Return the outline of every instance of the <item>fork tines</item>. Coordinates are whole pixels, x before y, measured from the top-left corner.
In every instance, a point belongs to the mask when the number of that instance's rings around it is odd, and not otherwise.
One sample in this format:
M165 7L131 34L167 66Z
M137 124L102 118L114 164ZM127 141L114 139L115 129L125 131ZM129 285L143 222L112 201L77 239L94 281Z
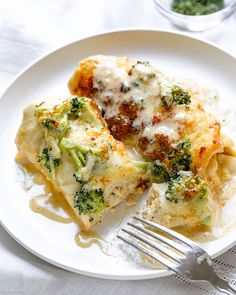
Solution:
M195 243L172 230L160 225L141 218L134 215L133 219L141 222L141 224L127 223L127 225L131 227L137 231L133 231L126 229L122 229L122 231L141 242L150 248L145 247L139 243L136 243L132 240L126 238L126 237L118 235L117 237L131 246L142 252L172 270L175 271L176 266L181 263L181 256L185 255L187 252L191 251L192 247L196 245ZM160 234L149 229L144 227L143 225L146 225L152 229L158 230L160 232L168 235L172 238L175 238L175 242L173 239L167 238ZM145 237L137 233L141 232L150 237L162 243L156 243ZM157 252L153 252L152 249L159 251ZM176 254L176 250L178 251L180 255ZM160 253L164 254L165 256L161 255ZM168 245L168 248L164 247ZM170 259L166 258L169 257Z

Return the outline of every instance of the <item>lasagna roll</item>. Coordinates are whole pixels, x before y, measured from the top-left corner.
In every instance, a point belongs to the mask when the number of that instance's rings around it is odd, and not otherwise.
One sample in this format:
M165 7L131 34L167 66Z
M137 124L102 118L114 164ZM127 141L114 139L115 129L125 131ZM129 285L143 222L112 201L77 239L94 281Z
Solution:
M54 185L57 190L62 192L78 218L81 220L85 230L87 230L92 226L100 221L105 212L116 205L129 196L133 195L137 196L143 192L147 185L147 179L145 170L140 163L131 159L123 144L113 138L100 114L99 110L95 102L87 98L77 96L62 100L58 99L29 105L24 112L23 119L16 138L16 142L20 157L30 162Z
M219 120L205 110L202 101L208 99L207 95L201 89L188 87L183 83L168 77L146 61L138 61L134 62L125 57L101 56L90 57L80 62L80 66L72 76L68 84L71 94L86 95L92 98L100 107L111 134L118 140L122 141L125 145L134 147L146 162L150 164L152 182L157 183L167 182L166 190L164 194L159 185L153 185L148 197L147 206L144 213L145 217L162 223L170 227L181 225L211 224L212 220L211 216L216 210L217 202L214 198L214 192L221 189L223 184L223 178L217 177L222 169L222 156L234 157L233 142L222 133ZM212 169L216 172L216 177L213 176Z
M93 56L82 61L79 67L72 76L68 84L71 94L86 95L92 98L101 107L104 117L113 136L124 143L135 147L147 161L154 161L158 160L171 175L183 170L190 170L202 176L211 158L218 153L224 153L225 148L229 148L226 144L233 145L220 132L220 122L212 115L205 111L201 102L198 91L185 90L176 82L167 77L147 62L131 62L128 58L107 56Z

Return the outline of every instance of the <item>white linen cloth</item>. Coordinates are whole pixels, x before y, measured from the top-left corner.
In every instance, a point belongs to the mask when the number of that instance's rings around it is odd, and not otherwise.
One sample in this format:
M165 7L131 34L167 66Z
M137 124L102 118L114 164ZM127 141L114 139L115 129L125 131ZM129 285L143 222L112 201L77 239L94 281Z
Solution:
M69 42L94 34L109 30L137 27L178 30L169 21L156 12L152 0L65 0L30 0L0 0L0 92L1 94L17 73L37 58ZM122 295L133 294L139 295L164 294L186 295L205 294L219 294L207 285L185 283L175 276L157 279L141 281L116 281L96 279L68 272L53 266L31 254L16 242L0 226L0 294L29 295L34 294L41 295L85 294L107 295L116 294ZM216 43L232 54L236 56L236 13L216 28L202 33L192 33L192 35L210 40ZM227 278L236 287L236 246L226 253L215 260L216 264L219 268L219 273Z

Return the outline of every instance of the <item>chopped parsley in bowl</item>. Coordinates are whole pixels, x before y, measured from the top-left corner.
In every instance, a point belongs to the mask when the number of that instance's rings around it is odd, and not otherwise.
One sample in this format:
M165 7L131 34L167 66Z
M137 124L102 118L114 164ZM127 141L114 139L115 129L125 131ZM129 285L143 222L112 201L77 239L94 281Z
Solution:
M169 19L175 26L192 31L198 31L198 32L206 30L218 25L225 19L235 12L236 8L236 0L153 0L157 11Z
M174 0L172 4L172 10L176 12L177 13L179 13L187 15L205 15L213 13L218 11L224 8L224 0Z

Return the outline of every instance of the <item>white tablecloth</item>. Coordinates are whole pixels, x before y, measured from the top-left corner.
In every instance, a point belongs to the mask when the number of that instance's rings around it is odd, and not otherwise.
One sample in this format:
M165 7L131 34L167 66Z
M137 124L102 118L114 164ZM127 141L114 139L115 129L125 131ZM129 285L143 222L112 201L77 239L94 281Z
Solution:
M166 19L156 12L152 0L50 0L20 0L0 0L0 92L1 94L17 73L37 58L67 43L89 35L100 33L104 31L132 27L140 27L177 30ZM71 273L53 266L34 256L19 245L0 226L0 294L30 294L44 295L81 294L87 295L91 294L104 295L117 294L121 295L132 294L140 295L149 294L174 294L178 295L191 294L217 294L205 285L197 285L193 286L185 283L173 276L159 279L140 281L113 281L91 278ZM236 13L216 28L203 33L193 33L193 35L213 41L232 54L236 56ZM231 279L231 283L236 284L236 246L215 261L220 266L221 273Z

